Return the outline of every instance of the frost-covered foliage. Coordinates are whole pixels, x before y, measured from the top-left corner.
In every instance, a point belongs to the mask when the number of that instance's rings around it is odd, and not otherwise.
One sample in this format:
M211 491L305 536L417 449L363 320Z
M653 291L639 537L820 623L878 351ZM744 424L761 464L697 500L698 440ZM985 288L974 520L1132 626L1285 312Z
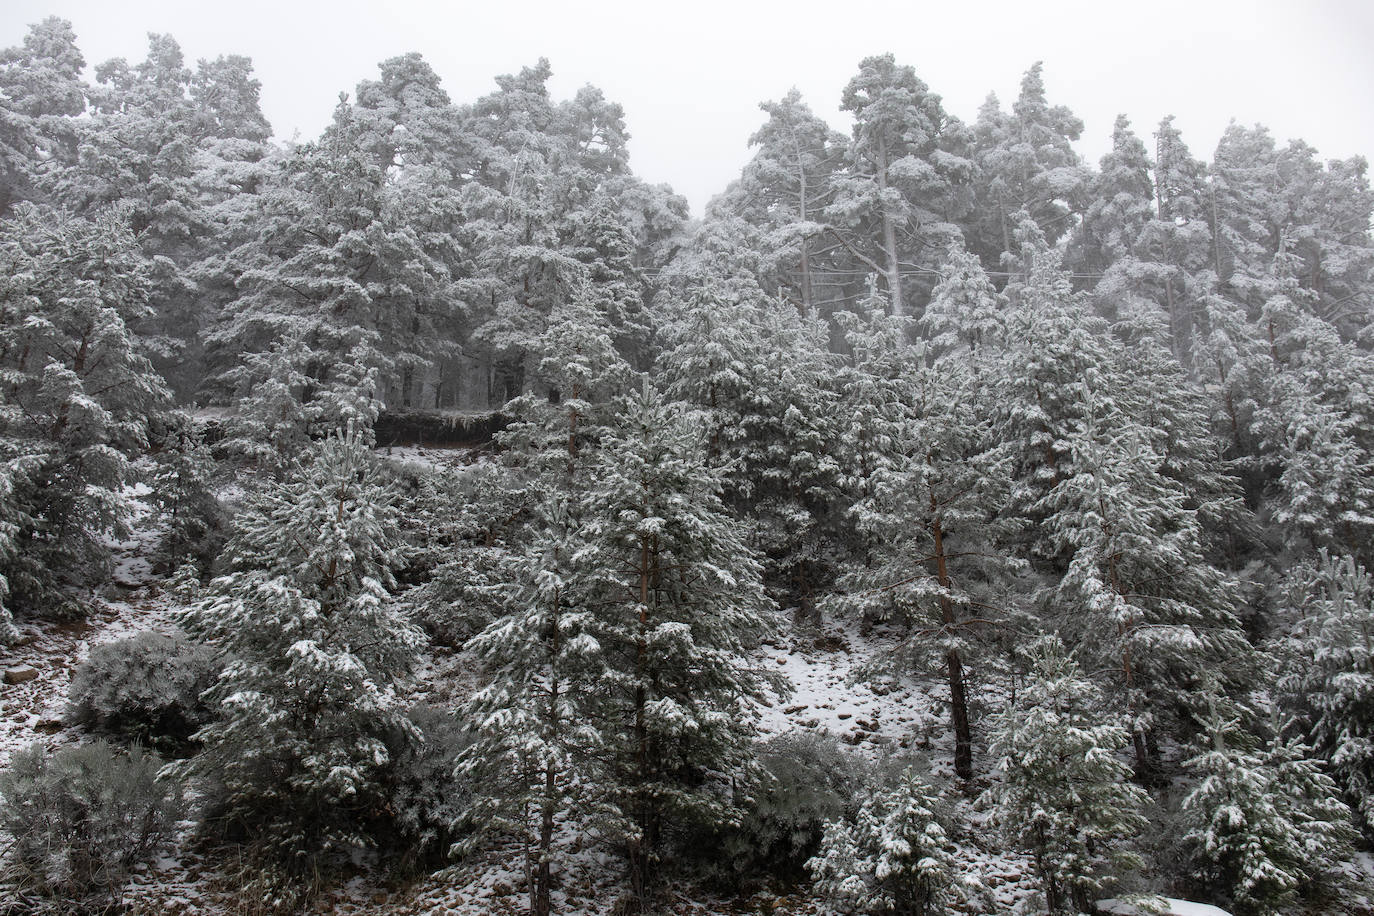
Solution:
M121 491L136 477L132 462L147 446L149 422L165 409L168 393L140 349L129 325L146 314L150 280L133 234L121 212L103 211L90 220L26 205L0 225L0 372L4 385L0 405L0 487L6 495L0 514L0 584L10 604L31 609L59 605L71 597L72 589L99 582L110 567L109 535L125 536L131 510ZM9 611L0 611L0 631L7 628Z
M465 816L471 809L472 785L458 770L459 759L473 741L470 731L449 710L421 704L407 711L407 719L419 738L406 732L393 737L393 761L384 778L387 804L375 828L382 838L379 844L387 853L402 859L402 867L412 863L419 866L436 865L447 860L450 848L470 825Z
M75 912L97 912L111 903L111 895L124 881L133 867L151 859L168 840L180 809L180 790L158 776L159 760L135 746L126 752L99 741L52 752L41 741L15 754L0 777L0 827L13 840L3 856L7 875L21 889L59 900Z
M729 262L740 255L740 241L720 231L687 280L689 288L662 297L662 373L669 395L703 410L708 426L707 459L724 473L726 503L753 523L755 544L763 556L769 587L781 600L797 606L803 619L813 620L818 594L833 579L835 563L840 467L832 448L839 434L835 377L838 361L828 346L829 330L816 313L799 316L791 304L767 297L748 273L729 272Z
M1327 762L1367 830L1374 824L1374 645L1370 644L1374 627L1374 577L1350 557L1335 557L1322 552L1317 563L1295 570L1290 579L1290 594L1296 617L1294 629L1286 644L1286 665L1279 687L1284 704L1296 715L1306 739Z
M382 408L377 396L376 353L369 335L361 329L351 330L341 353L334 353L309 343L305 334L291 332L273 341L265 352L243 354L242 363L231 370L225 380L238 395L234 412L225 422L224 450L280 472L315 439L330 431L352 425L360 430L370 429ZM320 366L329 365L327 374Z
M423 643L423 635L397 611L387 590L403 557L395 536L399 520L392 493L383 483L366 437L350 429L330 436L295 465L284 481L270 483L248 499L228 549L231 572L210 582L206 594L184 614L185 629L223 654L224 668L208 694L218 718L194 736L205 748L186 769L214 781L220 815L295 868L307 868L321 856L367 841L361 826L385 800L380 787L397 741L416 739L395 691Z
M849 803L861 765L830 736L801 733L784 733L757 744L757 760L763 774L736 828L725 831L724 848L727 868L744 881L762 872L790 878L802 874L806 862L816 851L826 824L840 819Z
M1127 731L1104 710L1100 691L1084 678L1057 638L1046 637L1034 649L1034 665L1014 704L997 717L992 727L990 751L1002 781L985 795L996 821L1007 838L1033 854L1047 908L1052 913L1083 911L1127 869L1140 867L1140 857L1127 846L1146 824L1144 813L1150 797L1130 781L1131 769L1116 756L1129 741Z
M209 720L209 710L201 696L214 680L217 672L210 650L179 635L168 636L146 631L135 636L93 648L87 660L74 672L68 694L67 718L90 729L171 752L185 749L192 735Z
M828 901L832 912L887 916L933 916L949 912L964 896L964 882L960 875L960 865L939 809L945 806L935 789L912 768L907 768L893 786L875 790L862 802L852 822L841 818L826 824L818 853L806 864L815 878L817 889Z
M153 498L166 522L157 556L163 569L169 571L190 560L203 570L208 568L223 547L229 523L229 514L216 495L216 469L213 457L194 428L192 418L182 413L173 413L162 431L155 456L156 464L149 483Z
M1289 912L1299 892L1328 880L1339 864L1350 859L1354 831L1350 824L1351 812L1338 798L1337 786L1308 755L1310 748L1275 739L1261 751L1246 749L1253 739L1236 729L1236 721L1211 720L1211 745L1185 764L1199 780L1182 802L1185 830L1183 841L1193 854L1191 877L1222 889L1239 916Z
M595 739L602 768L597 788L608 815L604 829L622 845L629 859L633 896L644 908L653 890L663 829L671 822L711 822L731 819L740 802L732 796L732 780L742 775L750 762L759 701L765 692L778 690L777 678L744 664L747 651L774 631L759 566L720 500L721 478L707 467L703 430L696 415L666 401L646 381L642 393L626 399L590 475L592 483L579 510L585 547L574 558L585 576L586 637L577 651L584 651L593 722L606 723Z
M416 526L418 544L407 574L423 576L424 580L404 597L416 619L437 645L460 646L483 629L502 611L501 595L508 563L526 536L530 520L530 483L505 464L485 462L458 470L446 469L427 474L419 481L419 491L403 502L410 521Z

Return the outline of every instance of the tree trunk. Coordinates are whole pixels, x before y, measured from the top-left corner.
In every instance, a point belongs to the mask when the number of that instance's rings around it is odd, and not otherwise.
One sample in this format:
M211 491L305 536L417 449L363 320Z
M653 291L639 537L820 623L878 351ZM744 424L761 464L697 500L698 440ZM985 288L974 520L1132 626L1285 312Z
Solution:
M888 285L892 303L892 315L899 317L905 315L901 286L901 281L894 222L885 201L887 185L887 154L885 140L880 139L878 151L877 178L880 194L883 199L881 205L884 252L887 260Z
M951 698L951 717L955 738L955 769L957 777L967 780L973 778L971 730L962 661L956 649L951 647L946 653L947 672ZM937 582L942 589L949 589L951 582L948 573L943 531L940 516L935 514L932 528ZM942 621L946 627L952 627L957 622L953 603L945 593L940 598ZM930 499L932 510L936 510L938 505L932 489Z
M534 897L532 909L533 916L549 916L551 909L551 852L554 824L556 779L555 766L551 763L545 767L545 796L542 803L539 843L539 854L534 881Z
M639 591L640 605L636 646L636 685L634 698L635 768L634 821L639 833L627 845L630 873L631 890L641 912L648 913L650 813L644 785L648 778L649 754L646 714L647 698L645 683L647 664L647 633L649 625L648 602L649 597L651 552L649 537L642 537L639 571Z

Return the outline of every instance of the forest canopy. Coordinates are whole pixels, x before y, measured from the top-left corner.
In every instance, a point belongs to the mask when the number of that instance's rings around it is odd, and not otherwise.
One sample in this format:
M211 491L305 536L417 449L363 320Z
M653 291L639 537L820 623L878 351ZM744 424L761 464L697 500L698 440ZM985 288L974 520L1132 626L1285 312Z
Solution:
M1325 160L1309 145L1232 123L1208 159L1196 157L1173 122L1113 125L1111 150L1095 165L1075 152L1084 124L1047 96L1040 62L1030 65L1009 108L993 96L966 122L894 54L867 57L837 94L854 127L839 134L796 91L763 103L749 163L695 220L682 197L632 172L624 110L592 85L558 101L542 58L475 100L452 100L420 54L392 57L343 95L319 138L279 143L263 115L251 60L235 55L188 64L173 37L150 34L146 59L86 65L69 22L50 17L0 56L0 646L21 647L131 588L162 609L145 635L92 654L71 687L80 727L178 757L158 778L193 788L198 836L241 847L264 865L251 891L289 913L367 848L397 871L511 855L531 913L572 905L567 875L595 860L622 913L658 912L673 885L739 894L785 884L842 913L1087 912L1108 895L1206 898L1240 913L1327 912L1361 880L1355 850L1374 838L1374 202L1364 158ZM855 732L854 751L794 714L795 658L829 666L853 650L850 693L884 697L897 687L938 713L932 734ZM127 874L53 873L29 820L0 820L25 892L87 901L116 892ZM0 778L6 804L51 790L79 760L23 751ZM471 431L452 462L396 461L397 436L442 425ZM167 820L144 751L122 759L133 800ZM127 543L137 543L150 578L128 584Z

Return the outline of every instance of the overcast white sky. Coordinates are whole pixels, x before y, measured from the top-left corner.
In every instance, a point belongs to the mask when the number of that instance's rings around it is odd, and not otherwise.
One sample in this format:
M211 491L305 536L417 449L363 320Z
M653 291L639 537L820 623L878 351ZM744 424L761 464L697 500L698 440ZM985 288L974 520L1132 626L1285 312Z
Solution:
M55 13L72 21L89 65L117 56L142 60L148 31L172 33L189 60L232 53L250 55L263 85L262 106L279 136L315 137L329 118L338 93L375 74L377 61L419 50L437 71L454 101L468 101L495 88L492 78L547 56L553 65L552 91L561 99L592 82L625 107L634 169L647 180L668 182L690 199L695 214L732 179L748 157L747 138L763 120L757 104L797 87L815 110L845 132L849 123L837 109L841 91L863 56L890 51L944 97L947 109L970 122L989 90L1010 106L1025 68L1042 59L1050 101L1068 105L1086 124L1079 150L1094 163L1107 150L1113 117L1126 112L1147 142L1160 117L1172 113L1196 156L1207 160L1228 120L1268 125L1280 141L1302 137L1327 158L1374 154L1374 0L1181 0L1023 2L843 0L633 2L417 0L305 2L286 0L0 0L0 47L20 42L28 24Z

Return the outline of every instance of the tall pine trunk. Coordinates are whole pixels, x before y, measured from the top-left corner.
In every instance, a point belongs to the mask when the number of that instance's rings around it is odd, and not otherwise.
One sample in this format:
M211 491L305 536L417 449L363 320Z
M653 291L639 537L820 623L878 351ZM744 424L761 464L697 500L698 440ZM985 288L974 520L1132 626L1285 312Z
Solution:
M973 778L971 729L962 660L957 650L951 646L946 653L947 674L951 699L951 717L955 738L955 772L959 778L967 780ZM947 593L951 583L948 573L947 560L942 523L937 511L938 505L933 489L930 496L931 510L935 512L932 527L937 584L946 592L939 597L943 624L951 629L957 622L954 606Z
M905 314L902 293L900 271L895 231L895 224L890 211L886 204L887 174L888 169L886 143L880 139L879 146L879 161L877 165L877 178L880 194L884 201L880 203L882 222L884 252L887 262L888 285L892 304L892 314L900 318Z

